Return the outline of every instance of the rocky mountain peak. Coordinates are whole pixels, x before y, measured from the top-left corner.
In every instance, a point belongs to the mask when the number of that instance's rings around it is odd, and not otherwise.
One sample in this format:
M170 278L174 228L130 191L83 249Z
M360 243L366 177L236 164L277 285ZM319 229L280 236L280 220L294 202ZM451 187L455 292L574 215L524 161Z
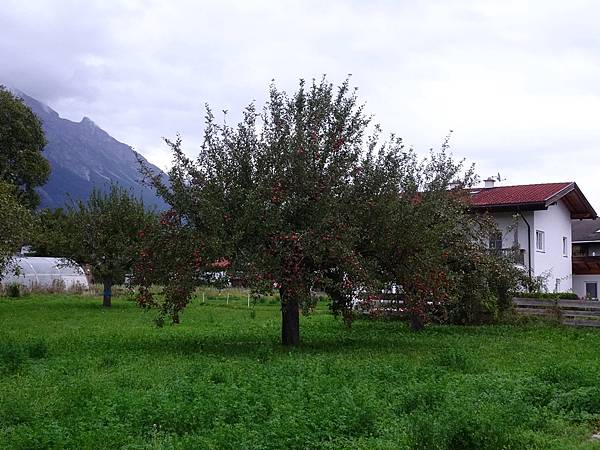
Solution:
M49 160L51 167L51 174L47 184L38 189L41 199L41 207L57 208L64 206L69 199L75 200L86 199L94 187L105 190L114 182L121 185L143 200L145 204L161 209L167 207L152 189L142 183L136 154L129 145L119 142L102 129L88 117L83 117L80 122L74 122L64 118L47 105L21 92L17 93L40 119L46 135L47 145L44 150L44 156ZM143 161L157 173L163 173L157 167L150 164L142 157Z

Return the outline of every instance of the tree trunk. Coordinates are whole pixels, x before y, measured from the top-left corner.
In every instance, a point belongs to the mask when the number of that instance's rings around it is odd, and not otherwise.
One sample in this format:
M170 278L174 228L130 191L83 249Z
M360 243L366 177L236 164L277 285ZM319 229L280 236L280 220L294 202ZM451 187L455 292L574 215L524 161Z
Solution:
M103 307L111 307L112 292L112 288L113 282L112 277L108 276L104 276L106 277L103 277Z
M414 313L410 313L409 317L410 327L412 331L421 331L424 329L425 325L423 317L421 315Z
M300 342L299 317L299 297L296 295L291 295L287 294L285 288L280 288L282 320L282 345L287 346L298 346Z

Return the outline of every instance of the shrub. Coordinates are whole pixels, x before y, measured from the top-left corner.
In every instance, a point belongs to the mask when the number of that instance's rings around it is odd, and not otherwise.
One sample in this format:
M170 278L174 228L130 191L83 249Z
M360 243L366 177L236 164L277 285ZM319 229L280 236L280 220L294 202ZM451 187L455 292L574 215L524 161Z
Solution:
M14 298L18 298L22 296L22 287L20 284L16 283L12 283L7 286L6 287L5 293L7 297Z
M455 293L445 305L449 322L456 324L487 324L496 322L512 309L512 292L525 283L526 278L522 272L514 267L514 264L502 257L497 257L492 254L475 252L474 254L467 254L461 257L457 257L452 260L449 271L455 279Z

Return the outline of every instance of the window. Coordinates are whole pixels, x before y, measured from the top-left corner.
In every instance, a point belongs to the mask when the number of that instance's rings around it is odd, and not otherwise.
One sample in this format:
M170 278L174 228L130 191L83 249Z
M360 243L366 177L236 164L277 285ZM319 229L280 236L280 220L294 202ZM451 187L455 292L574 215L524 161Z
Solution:
M567 257L568 255L568 241L567 237L563 237L562 240L562 253L564 257Z
M489 248L492 250L496 250L500 251L503 247L503 238L502 233L494 233L490 236L489 243Z
M598 300L597 283L595 282L587 282L585 283L586 289L586 298L590 300Z
M545 235L544 231L536 230L536 251L540 252L544 252L545 250Z

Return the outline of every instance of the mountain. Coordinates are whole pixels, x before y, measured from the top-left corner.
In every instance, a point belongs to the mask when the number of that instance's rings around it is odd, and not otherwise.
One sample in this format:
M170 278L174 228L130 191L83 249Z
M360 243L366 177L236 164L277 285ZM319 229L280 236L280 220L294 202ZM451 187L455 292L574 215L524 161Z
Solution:
M41 208L62 208L69 199L78 200L86 200L94 186L105 191L112 183L116 183L129 190L137 197L141 197L146 205L163 209L167 206L155 193L153 189L141 183L137 154L155 173L163 173L155 166L150 164L129 146L116 140L85 116L80 122L74 122L60 117L58 113L43 103L21 92L16 92L40 119L48 142L43 153L51 166L51 174L47 183L38 189L41 200Z

